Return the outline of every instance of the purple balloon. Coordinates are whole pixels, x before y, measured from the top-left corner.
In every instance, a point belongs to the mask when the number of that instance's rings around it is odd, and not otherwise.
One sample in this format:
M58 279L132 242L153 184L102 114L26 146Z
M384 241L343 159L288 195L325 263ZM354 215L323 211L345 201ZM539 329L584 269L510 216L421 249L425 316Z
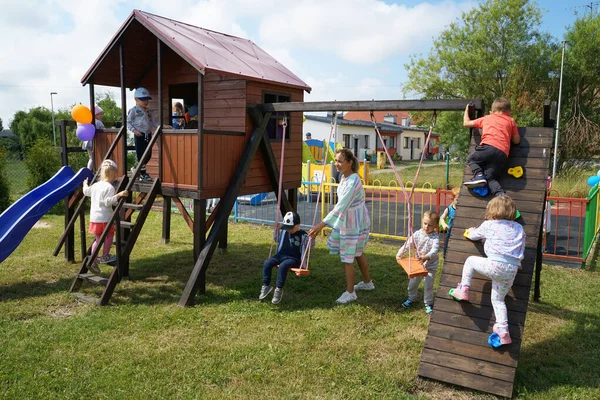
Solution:
M83 141L88 141L92 139L94 137L95 133L95 129L94 125L90 124L79 124L77 128L76 133L77 138Z

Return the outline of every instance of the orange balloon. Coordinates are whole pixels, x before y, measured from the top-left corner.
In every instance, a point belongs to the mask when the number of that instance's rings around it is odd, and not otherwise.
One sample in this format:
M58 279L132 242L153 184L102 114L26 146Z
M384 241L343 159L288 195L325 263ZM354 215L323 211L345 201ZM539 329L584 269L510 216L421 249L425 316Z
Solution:
M82 124L90 124L92 121L92 114L89 108L85 106L80 104L81 105L75 105L72 109L71 114L74 120L79 123Z

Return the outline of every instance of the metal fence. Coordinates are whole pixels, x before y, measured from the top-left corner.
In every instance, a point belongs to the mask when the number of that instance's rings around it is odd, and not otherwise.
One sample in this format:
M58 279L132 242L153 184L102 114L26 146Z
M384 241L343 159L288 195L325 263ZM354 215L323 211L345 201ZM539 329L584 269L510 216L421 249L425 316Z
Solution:
M600 229L600 205L598 201L598 189L587 198L579 197L577 193L562 197L555 191L551 191L547 199L549 203L548 216L550 223L544 241L544 258L560 261L583 262L588 255L595 236ZM408 223L406 201L399 186L364 186L367 206L371 217L371 236L405 241L408 230ZM303 228L310 228L332 209L336 203L336 191L337 183L323 183L321 198L317 204L318 182L302 182L297 209L301 219ZM274 193L269 193L261 201L253 203L248 199L237 201L231 216L234 221L244 221L268 224L275 224L276 198ZM427 187L414 189L412 213L413 229L420 226L423 213L428 210L434 210L440 213L451 203L451 191ZM445 240L443 232L440 240Z

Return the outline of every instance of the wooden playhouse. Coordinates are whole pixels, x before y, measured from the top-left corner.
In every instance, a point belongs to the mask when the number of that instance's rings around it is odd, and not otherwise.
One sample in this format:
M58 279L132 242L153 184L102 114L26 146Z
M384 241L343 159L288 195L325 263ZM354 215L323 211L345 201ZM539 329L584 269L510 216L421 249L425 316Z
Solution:
M264 103L300 102L310 87L276 60L249 40L205 29L141 11L134 10L113 37L80 81L90 89L90 104L93 110L95 85L120 87L123 127L98 132L94 139L94 164L99 165L105 157L117 162L121 174L127 177L121 185L141 194L139 198L151 203L157 195L162 195L164 203L163 240L168 242L171 202L181 206L180 197L194 199L194 219L180 206L194 235L194 256L196 261L202 255L206 265L193 272L181 302L182 306L192 304L195 293L204 288L204 274L217 240L226 243L227 218L237 196L278 190L279 172L279 154L282 146L283 120L287 122L285 130L285 159L283 189L288 190L289 198L283 196L282 211L288 211L296 202L297 188L301 186L302 144L302 112L262 112L257 105ZM147 87L152 97L149 108L161 125L152 135L151 160L147 165L147 172L155 179L147 184L136 180L139 168L132 176L127 159L127 112L135 104L127 103L127 92L139 87ZM131 222L132 213L137 209L141 215L144 204L124 203L119 209L128 209L115 218L122 235L131 242L117 249L118 265L115 269L115 283L103 282L105 286L113 286L128 273L129 255L143 221ZM172 99L182 99L186 106L198 105L198 129L164 129L171 123ZM220 197L219 206L207 220L205 213L206 199ZM73 291L85 280L95 283L98 279L88 276L85 259ZM97 302L106 305L109 293Z

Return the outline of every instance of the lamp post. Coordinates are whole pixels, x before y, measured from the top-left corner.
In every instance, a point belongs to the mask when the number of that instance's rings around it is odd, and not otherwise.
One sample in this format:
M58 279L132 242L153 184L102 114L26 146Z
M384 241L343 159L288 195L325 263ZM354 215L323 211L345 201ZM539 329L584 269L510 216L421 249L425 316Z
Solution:
M55 148L56 146L56 139L55 126L54 115L53 102L53 98L52 96L57 94L57 92L50 92L51 101L51 105L52 123L53 132L54 144Z
M559 91L558 104L556 126L556 132L555 136L554 153L552 179L554 181L557 169L557 160L559 140L559 131L560 117L562 88L563 72L565 51L566 41L562 41L562 48L561 67L559 85Z

